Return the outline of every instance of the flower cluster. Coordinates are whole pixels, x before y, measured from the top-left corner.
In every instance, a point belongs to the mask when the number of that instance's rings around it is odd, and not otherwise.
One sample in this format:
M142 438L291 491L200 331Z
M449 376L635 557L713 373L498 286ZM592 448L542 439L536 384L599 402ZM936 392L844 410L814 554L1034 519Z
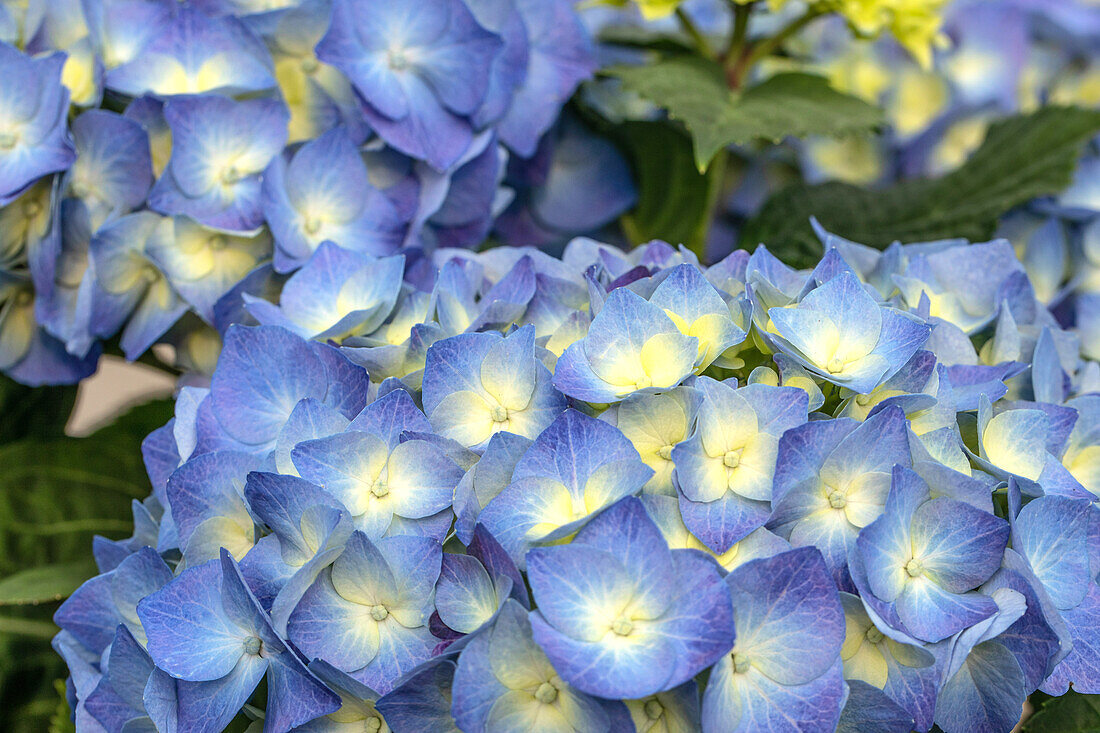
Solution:
M890 128L882 138L853 137L837 140L815 139L805 146L800 157L806 177L813 182L834 178L863 185L924 176L937 176L959 167L982 141L990 123L1009 114L1033 111L1044 104L1100 105L1097 47L1100 42L1100 24L1093 6L1084 0L1049 3L1030 0L957 0L945 8L943 34L951 41L935 53L932 68L922 68L887 39L876 42L853 41L841 23L825 21L808 29L801 40L811 67L827 76L835 87L883 108Z
M1044 103L1097 107L1100 103L1100 16L1085 2L1040 3L1029 0L967 0L952 4L944 26L953 43L938 55L933 71L921 70L884 44L844 43L842 28L819 27L810 39L821 70L839 87L884 107L890 122L890 134L878 142L869 139L811 140L802 149L803 170L809 180L841 179L857 183L874 183L947 173L962 164L982 140L990 124L1003 115L1034 110ZM1092 359L1100 355L1090 344L1100 336L1100 142L1094 140L1084 151L1071 185L1058 196L1038 199L1004 217L999 234L1011 241L1040 301L1086 335L1083 353Z
M258 325L231 326L210 385L181 388L174 419L142 444L154 494L134 507L134 537L94 544L100 571L59 608L55 646L71 667L70 695L80 730L219 731L242 710L269 731L834 731L1010 731L1031 691L1100 693L1100 430L1100 365L1090 360L1088 340L1044 306L1008 242L930 242L875 250L820 232L826 253L812 272L789 269L763 246L702 268L690 253L656 241L628 253L584 238L572 241L559 260L532 248L441 249L426 257L374 254L322 243L277 294L245 295L243 312Z
M308 0L302 2L141 0L73 0L20 9L19 3L0 6L0 371L29 384L75 382L93 371L104 340L116 339L122 354L133 360L159 340L176 346L183 367L208 364L241 296L234 286L250 292L299 268L322 241L337 240L348 249L378 257L402 248L477 247L493 230L501 241L553 242L602 227L631 205L635 195L626 164L610 144L559 113L579 83L595 71L595 49L570 0Z

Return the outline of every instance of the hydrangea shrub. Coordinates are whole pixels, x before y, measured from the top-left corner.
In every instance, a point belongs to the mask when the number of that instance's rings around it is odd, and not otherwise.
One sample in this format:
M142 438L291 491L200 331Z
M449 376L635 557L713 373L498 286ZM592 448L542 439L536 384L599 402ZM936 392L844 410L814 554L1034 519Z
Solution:
M142 444L153 495L134 505L136 533L126 541L96 540L99 571L59 608L54 646L70 666L69 692L79 731L219 731L240 714L265 731L885 731L1008 732L1032 691L1100 693L1100 517L1097 473L1100 366L1088 358L1088 338L1043 305L1008 243L927 242L874 250L821 231L825 254L812 271L790 269L763 247L703 267L690 252L657 241L630 251L576 238L558 259L532 248L444 249L417 259L323 245L312 252L279 297L248 299L252 323L231 326L210 385L182 387L173 419Z

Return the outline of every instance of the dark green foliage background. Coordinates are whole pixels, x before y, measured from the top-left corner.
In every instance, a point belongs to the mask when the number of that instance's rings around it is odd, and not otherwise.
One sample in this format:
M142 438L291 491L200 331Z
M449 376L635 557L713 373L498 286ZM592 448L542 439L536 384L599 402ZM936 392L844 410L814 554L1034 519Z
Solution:
M132 533L131 500L145 498L151 492L140 454L140 444L145 435L171 418L172 402L163 400L137 406L109 425L80 440L64 436L64 428L75 400L76 387L30 389L0 377L0 731L7 733L35 733L73 730L60 682L67 674L64 664L48 644L56 629L50 618L62 599L96 571L91 555L92 536L99 534L115 539Z

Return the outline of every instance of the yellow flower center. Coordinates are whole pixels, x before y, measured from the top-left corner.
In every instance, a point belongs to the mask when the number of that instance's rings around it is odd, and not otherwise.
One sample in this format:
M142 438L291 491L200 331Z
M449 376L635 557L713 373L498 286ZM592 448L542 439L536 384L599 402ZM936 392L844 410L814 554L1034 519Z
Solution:
M740 460L741 450L731 450L726 452L723 458L723 462L724 466L731 469L739 466Z
M240 172L236 167L231 165L224 169L221 174L221 182L227 185L232 185L238 182L242 177Z
M396 71L402 71L408 68L409 64L409 59L402 49L392 49L387 52L387 63L391 70Z
M371 618L377 622L381 622L387 618L389 614L388 609L383 605L379 604L371 607L369 611Z
M734 653L732 657L733 664L735 673L744 673L750 668L751 661L747 654L740 653Z
M535 697L541 704L550 704L554 702L558 695L558 691L550 682L542 682L535 693Z
M625 617L620 616L612 624L611 628L614 633L621 636L626 636L633 632L633 625L631 621Z
M865 632L865 637L868 642L872 644L877 644L882 642L884 638L884 634L874 626L872 626Z
M842 509L847 505L846 494L843 490L835 489L828 494L828 500L831 507L835 509Z
M496 405L491 408L490 412L492 420L497 423L502 423L508 420L509 416L508 410L504 407L500 405Z
M905 566L905 569L909 576L914 578L922 574L924 569L921 561L915 558L908 560Z
M645 703L644 710L646 717L651 720L657 720L664 714L664 706L656 699L651 699Z
M255 636L249 636L244 641L243 645L245 654L252 655L254 656L259 654L262 648L262 640Z
M671 460L672 453L674 446L671 444L667 444L657 449L657 455L664 460Z

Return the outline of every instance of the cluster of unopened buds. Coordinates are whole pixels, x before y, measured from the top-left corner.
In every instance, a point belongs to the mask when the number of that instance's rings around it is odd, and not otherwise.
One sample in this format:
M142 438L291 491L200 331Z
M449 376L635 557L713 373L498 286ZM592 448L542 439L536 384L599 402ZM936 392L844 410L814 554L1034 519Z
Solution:
M572 241L559 259L527 247L383 257L322 243L276 293L246 296L240 324L230 327L210 387L183 386L173 420L143 443L153 496L135 506L132 539L95 543L100 573L58 610L55 646L70 664L71 696L80 730L219 731L240 713L268 731L866 731L1005 731L1013 728L1031 691L1100 693L1100 509L1100 371L1069 314L1044 308L1009 243L930 242L875 250L820 232L825 254L812 272L789 269L763 246L703 268L691 254L657 241L628 253L584 238Z

